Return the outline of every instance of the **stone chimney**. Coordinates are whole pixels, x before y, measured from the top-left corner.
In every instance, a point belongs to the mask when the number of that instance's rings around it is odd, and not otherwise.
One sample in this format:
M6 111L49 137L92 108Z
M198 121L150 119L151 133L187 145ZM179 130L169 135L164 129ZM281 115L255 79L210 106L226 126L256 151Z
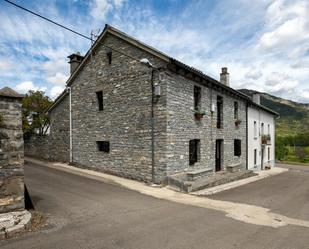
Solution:
M76 54L72 54L69 56L67 57L71 60L68 62L70 65L70 74L72 74L76 69L79 65L83 59L84 57L79 54L81 53L77 52Z
M255 103L260 105L260 94L258 93L254 93L252 96L252 101Z
M223 67L222 70L222 72L220 74L220 82L225 85L228 86L229 86L229 75L227 67Z

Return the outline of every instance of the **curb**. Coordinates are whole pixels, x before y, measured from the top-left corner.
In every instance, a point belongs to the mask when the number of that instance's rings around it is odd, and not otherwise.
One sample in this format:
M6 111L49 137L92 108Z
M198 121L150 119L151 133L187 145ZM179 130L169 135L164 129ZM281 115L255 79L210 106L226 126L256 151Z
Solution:
M29 228L30 223L31 219L31 214L29 211L25 210L23 211L18 211L0 214L0 240L9 238L16 234L24 231Z

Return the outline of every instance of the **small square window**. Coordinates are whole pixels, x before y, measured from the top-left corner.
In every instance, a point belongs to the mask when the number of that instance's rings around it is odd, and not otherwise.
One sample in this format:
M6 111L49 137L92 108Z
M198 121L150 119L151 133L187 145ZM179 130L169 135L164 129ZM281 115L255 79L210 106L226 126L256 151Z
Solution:
M101 151L109 153L110 151L110 142L108 141L99 141L95 142L97 143L98 150Z

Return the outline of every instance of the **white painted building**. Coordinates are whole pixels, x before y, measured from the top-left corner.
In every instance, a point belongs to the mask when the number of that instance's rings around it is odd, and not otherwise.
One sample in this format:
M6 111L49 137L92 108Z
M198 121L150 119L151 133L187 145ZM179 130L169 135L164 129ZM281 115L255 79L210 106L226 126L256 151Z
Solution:
M260 97L258 94L254 94L253 99L253 103L249 104L248 109L248 121L247 128L248 136L247 169L256 171L264 169L268 167L275 167L275 121L277 114L273 111L267 108L260 105Z

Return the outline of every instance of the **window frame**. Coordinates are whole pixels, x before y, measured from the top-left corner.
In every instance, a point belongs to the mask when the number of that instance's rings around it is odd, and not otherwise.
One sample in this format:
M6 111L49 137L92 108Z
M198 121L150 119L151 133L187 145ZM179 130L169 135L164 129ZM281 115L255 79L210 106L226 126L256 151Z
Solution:
M237 101L234 101L234 118L236 121L239 117L239 105Z
M201 144L200 139L192 139L190 140L189 141L189 165L192 166L196 163L200 161L200 150ZM193 146L194 146L194 148L190 147Z
M100 152L102 152L109 153L110 151L110 142L108 141L96 141L97 146L97 150Z
M242 153L241 143L241 139L234 139L234 156L240 157Z
M104 94L102 89L101 91L97 91L96 93L98 108L99 111L103 111L104 109Z
M194 110L199 110L201 107L201 102L202 88L200 86L194 85Z

